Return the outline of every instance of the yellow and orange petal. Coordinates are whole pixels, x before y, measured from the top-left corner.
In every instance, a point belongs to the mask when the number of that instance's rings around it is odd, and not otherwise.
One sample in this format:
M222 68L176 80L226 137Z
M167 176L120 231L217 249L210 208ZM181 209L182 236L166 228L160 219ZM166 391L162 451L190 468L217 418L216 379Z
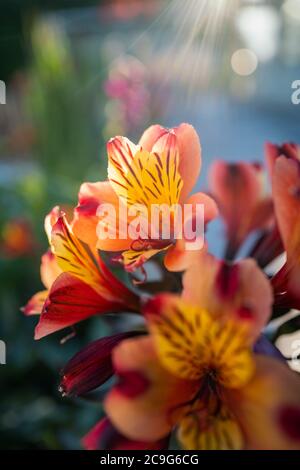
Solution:
M210 414L208 409L201 410L193 409L180 421L177 433L178 440L182 447L187 450L239 450L243 449L244 443L244 437L240 427L234 416L225 405L221 405L217 412L212 409ZM212 402L215 400L212 397Z
M207 311L194 304L189 304L176 296L168 294L161 294L148 302L144 309L148 321L150 332L154 339L158 357L162 365L176 377L187 380L201 380L208 374L213 374L214 380L221 386L227 388L239 388L246 384L254 373L254 364L245 329L241 325L230 320L221 322Z
M118 197L129 206L140 206L144 211L146 216L151 213L151 208L153 204L159 205L164 204L170 206L178 204L183 183L178 170L179 160L179 156L177 148L172 146L165 153L150 153L142 150L138 151L129 159L129 157L125 158L123 165L118 165L114 159L109 156L108 176L111 184ZM114 146L114 140L109 145Z
M100 257L97 251L92 249L77 238L63 215L61 215L52 230L51 239L51 247L61 270L70 274L94 289L99 295L108 301L122 303L131 310L138 311L139 307L139 301L136 295L117 279L106 266Z
M92 287L99 293L102 293L105 287L101 281L101 273L95 256L87 245L83 244L73 233L71 228L67 222L64 215L60 215L51 232L51 247L52 251L55 256L58 265L63 272L68 272L78 278L85 282Z
M183 182L183 186L181 194L181 202L185 201L193 189L198 179L201 168L201 146L199 137L194 127L189 124L183 123L182 124L161 134L159 129L157 129L157 134L158 138L154 143L152 140L152 147L151 151L160 153L166 151L168 149L170 140L170 134L173 134L176 138L174 142L178 148L179 154L179 172ZM149 136L145 133L141 141L142 143L147 141L147 137L152 137L153 132L150 127ZM148 145L151 139L149 138Z
M179 171L183 180L182 200L185 200L192 190L198 179L201 168L201 147L198 135L195 129L190 124L182 123L181 125L169 130L157 125L152 126L146 130L140 140L139 145L145 150L149 152L154 151L160 152L166 149L166 142L168 141L170 132L174 134L176 138L176 142L179 149L180 159Z

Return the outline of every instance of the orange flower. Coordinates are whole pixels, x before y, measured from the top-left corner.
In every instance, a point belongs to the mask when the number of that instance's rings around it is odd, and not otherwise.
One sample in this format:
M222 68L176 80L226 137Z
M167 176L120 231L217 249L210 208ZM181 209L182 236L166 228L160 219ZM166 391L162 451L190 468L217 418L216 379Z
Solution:
M84 241L92 245L96 244L99 249L107 251L121 252L125 267L129 272L140 266L151 257L160 252L168 251L164 261L169 270L183 270L186 264L185 240L179 239L175 244L176 219L177 215L176 211L172 212L174 207L190 204L192 209L190 218L194 221L199 204L204 205L205 223L217 215L216 205L210 197L203 193L199 193L189 196L198 178L201 166L201 149L199 139L193 127L187 124L182 124L177 128L167 130L157 125L149 128L142 137L137 146L124 137L116 137L107 144L109 162L108 167L108 175L109 181L100 183L86 183L81 188L79 196L79 204L76 210L73 225L74 233ZM149 234L152 230L147 231L147 236L142 236L137 240L132 238L128 232L128 225L132 220L130 213L131 209L138 206L143 216L148 223L151 218L151 207L163 205L170 208L172 216L170 237L163 239L162 235L163 215L159 220L158 225L154 228L159 234L158 238L153 239ZM118 219L116 236L107 239L97 238L97 226L100 220L97 216L97 210L105 204L110 204L116 208ZM122 220L122 212L119 207L125 209L127 221ZM105 222L110 230L110 220ZM126 230L125 234L121 233L125 226Z
M263 326L270 317L272 301L271 287L267 279L252 260L248 260L232 265L226 265L205 254L187 270L184 279L184 290L182 298L169 294L160 295L147 303L144 309L148 322L150 333L148 337L126 340L116 347L113 356L115 369L121 380L108 395L105 402L105 411L113 424L127 439L154 442L167 436L175 429L182 448L193 450L234 449L299 449L300 445L300 378L279 360L254 353L253 346ZM198 275L205 272L205 276Z

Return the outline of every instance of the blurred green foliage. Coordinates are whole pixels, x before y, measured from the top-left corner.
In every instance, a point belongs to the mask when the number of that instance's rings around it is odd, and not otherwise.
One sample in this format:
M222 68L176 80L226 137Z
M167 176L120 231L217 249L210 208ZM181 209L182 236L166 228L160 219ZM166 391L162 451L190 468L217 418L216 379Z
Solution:
M84 87L84 70L79 67L75 67L68 40L66 36L56 23L39 21L35 25L32 34L32 63L29 74L29 89L27 95L27 105L36 135L34 150L35 159L45 172L46 177L53 179L63 177L62 185L72 182L81 182L86 175L89 167L96 157L99 143L93 137L92 116L90 102L91 97L81 91Z

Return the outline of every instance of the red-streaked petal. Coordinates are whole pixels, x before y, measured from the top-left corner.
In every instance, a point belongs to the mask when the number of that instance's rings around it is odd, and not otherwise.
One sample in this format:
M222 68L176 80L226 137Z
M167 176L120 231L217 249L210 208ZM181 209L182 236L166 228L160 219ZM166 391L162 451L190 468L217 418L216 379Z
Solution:
M60 216L52 231L51 241L52 243L52 250L56 257L59 266L64 272L68 272L94 289L101 297L114 304L123 304L124 308L132 309L136 311L139 306L139 301L136 295L132 292L112 274L100 257L98 253L91 250L88 245L81 242L74 234L71 228L63 216Z
M254 338L258 336L270 316L273 297L271 286L268 280L264 274L259 268L254 260L250 259L243 260L234 264L229 264L219 261L211 255L204 252L196 257L194 261L188 268L183 277L183 296L187 301L207 310L217 316L224 316L224 319L228 318L247 323L249 327L249 335Z
M82 440L83 447L87 450L162 450L168 448L168 437L159 441L150 443L129 440L119 433L109 420L108 418L103 418L100 422L99 421L86 436Z
M48 297L44 305L40 320L35 331L35 339L40 339L45 336L77 323L88 318L93 315L98 314L124 311L127 307L119 301L109 301L97 293L94 289L84 282L68 273L62 273L54 283L51 289Z
M60 390L64 395L73 396L82 395L97 388L107 381L114 374L114 369L112 363L112 351L121 341L135 335L134 331L126 333L122 333L107 337L94 341L88 345L71 358L61 372L62 378L60 386Z
M47 298L49 293L47 289L43 291L37 292L28 302L25 306L21 309L24 314L28 316L33 315L37 315L41 314L44 304Z
M169 137L170 134L175 134L177 147L179 152L179 172L183 182L183 188L181 192L181 201L185 201L197 182L201 168L201 147L199 137L193 126L189 124L184 123L179 126L162 135L154 144L152 150L154 152L160 152L166 149L170 140Z
M179 173L179 154L175 134L168 133L167 145L158 152L153 151L152 153L143 150L136 152L132 160L126 159L127 167L125 161L122 166L116 164L115 160L109 159L108 176L113 188L123 203L130 207L138 207L140 212L147 217L151 211L153 204L158 205L166 204L168 206L178 204L183 184L182 179Z
M242 389L232 392L228 395L230 408L241 426L245 436L247 449L258 450L285 450L300 449L300 378L298 374L290 370L288 366L280 361L266 356L256 356L256 372L252 380Z
M117 429L129 439L147 441L155 441L168 435L173 425L177 422L180 411L180 405L191 399L195 393L198 383L178 379L161 367L157 356L152 338L147 338L132 339L124 341L114 350L113 361L117 375L120 377L120 381L107 396L104 405L107 415Z
M129 140L126 137L118 136L113 138L107 143L107 147L108 159L112 166L126 172L130 166L133 160L136 153L141 150L140 146L136 145Z
M99 293L103 293L106 288L105 284L101 282L102 278L100 270L94 255L87 245L83 244L73 233L71 228L63 215L60 215L55 225L53 226L51 234L51 247L57 261L58 265L63 272L68 272L89 285Z
M55 255L50 251L52 250L49 250L42 256L41 261L40 271L41 279L45 287L49 290L54 282L57 278L62 272L57 263L57 261Z

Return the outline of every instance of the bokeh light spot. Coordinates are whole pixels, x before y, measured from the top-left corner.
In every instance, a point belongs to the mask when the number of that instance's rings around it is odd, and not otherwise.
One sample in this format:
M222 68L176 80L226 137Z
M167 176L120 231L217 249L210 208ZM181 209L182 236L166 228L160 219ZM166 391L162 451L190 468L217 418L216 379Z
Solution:
M231 58L231 64L233 71L237 74L241 76L248 76L254 73L257 68L258 64L258 60L256 54L252 51L248 49L239 49L234 52Z

